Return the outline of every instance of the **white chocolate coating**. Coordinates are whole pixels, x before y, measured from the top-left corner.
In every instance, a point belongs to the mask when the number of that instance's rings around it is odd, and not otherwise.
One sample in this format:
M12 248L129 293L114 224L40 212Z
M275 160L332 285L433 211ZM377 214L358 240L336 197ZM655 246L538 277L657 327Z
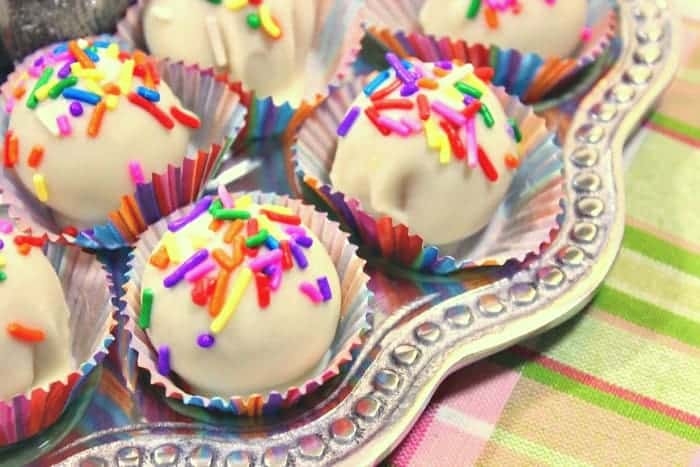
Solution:
M157 56L177 59L207 67L215 66L219 69L228 70L234 80L240 80L246 88L253 90L261 97L273 96L278 103L289 101L295 105L305 96L305 77L310 54L318 25L318 0L265 0L282 31L281 39L271 39L262 29L254 30L246 24L246 16L257 10L252 5L234 12L223 5L215 5L204 0L152 0L147 5L143 18L144 33L150 52ZM212 39L210 28L218 32L219 39ZM223 50L219 55L214 51L218 49Z
M557 0L552 6L544 0L529 0L522 3L522 10L518 14L508 11L498 13L498 27L492 29L487 23L483 15L484 1L477 17L469 20L465 15L472 0L426 0L420 13L419 21L425 33L441 37L446 36L458 39L463 39L471 43L493 44L503 48L511 48L525 53L534 52L545 58L554 57L570 57L581 42L581 33L586 24L586 20L588 4L587 0Z
M45 176L48 198L44 203L54 210L62 224L86 228L106 221L110 212L119 208L121 197L133 193L137 187L130 175L128 166L131 161L139 161L147 182L153 172L164 172L169 164L180 166L185 157L192 130L176 121L173 129L167 130L151 115L121 95L117 109L107 110L97 137L88 137L88 128L94 106L83 104L84 112L81 117L72 117L68 109L70 101L61 97L40 102L35 111L25 105L28 94L12 110L9 127L19 139L19 162L14 169L29 192L36 193L33 178L36 173ZM40 118L45 114L52 123L61 114L68 116L73 132L68 136L55 135ZM157 88L161 99L157 104L167 115L172 105L183 110L180 102L164 81ZM121 66L117 60L103 56L97 66L97 70L105 70L107 77L100 85L116 81L114 70ZM39 167L33 168L28 165L28 158L34 144L44 147L44 157ZM131 91L144 84L141 78L133 77ZM30 91L37 79L30 79L27 86ZM85 89L82 79L76 88Z
M361 201L363 209L376 216L390 216L394 221L408 226L411 232L420 235L428 244L445 245L462 240L482 229L489 221L508 190L514 171L506 166L505 158L507 154L518 156L516 144L506 128L507 118L499 101L490 89L485 86L486 91L480 100L488 106L495 121L493 128L488 128L477 113L476 119L476 140L488 155L498 174L497 182L489 181L480 167L470 168L465 160L456 160L453 154L449 163L444 164L439 161L439 150L428 148L425 131L405 137L394 134L383 136L364 114L360 116L346 137L340 138L330 177L333 188ZM450 75L439 80L440 88L436 90L421 89L430 101L442 100L455 109L463 109L463 105L452 92L444 91L471 73L471 65L453 69ZM365 109L372 101L362 92L352 105ZM397 120L408 114L403 110L384 110L380 113ZM401 99L400 91L396 90L387 99ZM408 113L417 120L417 112L414 108ZM425 70L433 65L423 64ZM433 121L437 118L433 111Z
M341 294L339 278L332 261L322 244L309 230L305 229L314 242L311 248L303 250L309 262L308 269L302 270L295 265L292 270L284 272L280 289L272 292L270 306L264 309L259 308L255 280L249 284L233 316L216 338L215 346L202 349L197 343L198 335L209 332L212 320L206 307L195 305L191 298L192 284L185 280L169 290L163 284L163 279L176 268L172 264L164 271L148 263L143 277L142 290L149 288L154 292L151 325L147 332L155 349L166 344L170 349L172 369L191 386L195 394L212 397L244 396L276 390L283 391L309 375L325 357L334 338L340 317ZM211 251L219 247L230 253L232 246L223 242L224 227L217 234L208 229L212 218L208 212L175 234L184 261L193 252L191 239L193 238ZM314 284L321 275L328 278L332 292L332 300L315 304L298 290L300 283L306 281ZM249 258L231 274L228 293L247 262ZM282 240L287 236L278 231L274 236ZM283 230L285 225L273 223ZM207 276L216 278L216 271ZM264 246L260 255L268 251ZM251 213L258 209L251 206Z
M7 279L0 283L0 356L0 373L3 377L0 381L0 400L7 401L13 397L39 387L45 387L64 378L75 368L70 350L71 342L69 332L69 313L63 292L56 273L47 259L39 249L33 248L26 257L18 252L11 235L0 234L5 246L0 252L0 263L6 263L1 269L7 273ZM18 340L7 332L7 328L10 323L16 323L45 332L45 341L38 343L31 343Z

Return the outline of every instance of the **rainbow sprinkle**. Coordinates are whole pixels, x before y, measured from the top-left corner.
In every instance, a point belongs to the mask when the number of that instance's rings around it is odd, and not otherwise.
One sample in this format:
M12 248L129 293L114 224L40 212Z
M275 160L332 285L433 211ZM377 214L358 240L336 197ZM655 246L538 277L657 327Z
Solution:
M475 69L470 65L459 67L449 62L441 62L431 65L432 73L423 69L425 65L415 65L401 61L394 53L388 53L385 57L392 68L378 73L362 90L371 103L363 109L357 105L352 106L338 126L337 133L340 138L347 137L358 120L364 115L383 137L409 137L423 132L428 147L438 153L440 164L448 164L452 159L465 160L470 168L481 167L487 179L494 182L498 180L498 174L489 156L477 142L476 119L480 118L488 129L493 129L495 124L494 117L488 106L482 99L488 88L487 84L493 76L493 70L486 68ZM522 134L516 121L509 118L506 129L516 143L521 143ZM299 255L298 246L290 245L292 255L299 264L303 264L305 259ZM510 153L506 165L512 171L519 165L513 161L514 156ZM430 97L439 91L444 91L437 97ZM455 79L455 73L460 73L459 79Z

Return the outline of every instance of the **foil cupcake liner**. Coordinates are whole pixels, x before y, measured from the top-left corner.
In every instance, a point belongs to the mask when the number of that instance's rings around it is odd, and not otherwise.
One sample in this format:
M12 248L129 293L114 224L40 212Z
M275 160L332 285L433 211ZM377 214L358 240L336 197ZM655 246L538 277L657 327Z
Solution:
M340 230L337 223L331 221L323 214L297 200L280 195L255 192L250 194L256 204L273 204L288 207L301 217L303 224L313 231L326 248L339 274L342 294L341 319L324 368L302 385L288 388L285 392L272 391L266 394L239 395L228 398L213 397L209 398L188 393L169 378L160 374L157 369L157 351L151 346L148 336L137 324L140 308L142 275L151 254L167 229L168 220L180 218L189 211L182 209L153 225L141 236L132 255L127 279L124 312L128 318L125 328L131 336L129 345L130 353L137 367L145 371L152 385L162 389L166 397L180 401L184 404L244 416L271 415L294 405L304 396L312 392L337 375L352 361L370 327L369 304L371 295L367 286L369 278L364 272L365 261L356 255L357 247L349 242L348 235Z
M541 102L553 91L565 86L605 54L610 47L618 26L618 14L609 0L589 0L587 24L591 32L589 40L582 43L575 56L545 58L535 53L525 53L512 49L503 49L495 45L474 43L447 37L437 37L423 34L418 17L421 8L426 0L367 0L355 21L363 23L368 33L363 43L367 46L363 51L364 65L373 64L381 68L385 67L383 59L385 53L390 50L403 58L414 57L426 62L445 60L457 60L477 66L488 66L494 69L493 85L504 87L509 94L518 96L524 103L533 104Z
M0 447L18 443L36 435L57 421L65 409L79 393L81 386L95 367L103 361L114 338L113 331L117 325L107 270L94 256L74 246L47 242L42 249L58 276L70 311L69 325L71 338L71 352L78 369L45 387L39 387L7 401L0 401Z
M523 262L532 256L540 254L552 241L560 229L563 219L563 204L565 197L563 152L557 143L556 135L548 130L543 119L538 117L516 97L508 95L503 88L494 88L507 116L516 120L524 136L520 144L521 164L504 199L487 226L478 233L454 245L438 247L427 244L404 225L396 223L389 217L376 218L365 211L358 200L334 189L330 181L330 172L333 165L338 139L336 130L357 95L363 92L364 81L359 78L333 90L330 96L302 125L290 150L296 173L304 198L313 202L339 219L345 229L358 236L360 242L372 252L405 268L435 274L448 274L459 270L484 266L500 266L510 261Z
M247 111L235 89L235 85L217 76L210 70L201 70L197 66L166 60L158 60L157 67L162 78L186 107L200 116L201 126L192 136L181 166L169 166L165 172L151 174L150 181L140 184L133 193L125 193L117 209L110 213L105 223L96 225L77 234L63 228L54 216L53 210L42 203L21 182L14 172L5 168L0 172L0 189L4 192L6 201L10 206L10 215L21 231L29 231L36 235L45 235L52 241L74 242L86 248L97 249L117 249L132 244L148 226L177 208L185 206L198 198L207 183L215 174L244 125ZM4 136L8 128L10 116L5 110L4 101L9 97L11 83L39 57L56 46L52 45L33 54L21 63L0 89L0 137Z
M344 77L344 72L356 58L364 32L360 24L351 20L356 17L363 0L336 1L332 0L319 0L319 9L323 18L322 26L316 36L316 43L308 62L306 77L317 77L313 81L309 80L306 94L300 103L281 102L269 96L263 96L256 94L255 90L245 89L239 84L236 88L248 110L246 124L237 143L243 145L252 140L275 137L284 138L293 133L294 129L328 93L331 84L340 82ZM124 41L144 50L148 50L143 31L142 13L150 0L138 0L128 10L117 26L117 35Z

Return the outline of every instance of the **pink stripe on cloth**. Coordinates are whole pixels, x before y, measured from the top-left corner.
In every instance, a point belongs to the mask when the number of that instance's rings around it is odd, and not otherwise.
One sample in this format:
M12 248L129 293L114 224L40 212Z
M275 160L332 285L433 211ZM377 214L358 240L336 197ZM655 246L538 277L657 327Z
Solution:
M482 361L457 372L443 382L427 409L409 434L391 457L391 464L399 467L437 465L432 460L440 447L450 444L448 439L459 438L461 453L477 460L487 441L478 435L478 430L472 434L469 425L461 430L435 419L440 407L445 406L463 414L468 418L477 419L491 425L496 424L512 392L520 377L520 373L500 366L489 361Z

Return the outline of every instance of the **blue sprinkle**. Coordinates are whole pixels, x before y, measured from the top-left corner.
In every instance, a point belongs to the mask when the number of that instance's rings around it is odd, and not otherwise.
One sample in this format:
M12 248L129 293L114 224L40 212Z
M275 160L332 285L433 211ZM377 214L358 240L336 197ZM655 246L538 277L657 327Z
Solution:
M143 86L138 86L137 91L138 95L152 102L160 102L160 94L156 91Z
M74 88L67 88L63 91L62 96L67 99L70 99L86 103L92 105L97 105L101 101L101 97L97 94L82 90Z
M96 41L92 44L96 47L101 48L108 48L111 44L111 42L107 41L99 40L101 41Z
M89 48L84 50L85 54L94 62L98 62L100 61L100 57L98 55L93 49Z
M364 89L364 93L368 96L372 94L390 77L390 73L388 70L384 70L375 77Z
M272 235L268 235L268 236L265 241L265 243L266 247L270 250L274 250L279 249L280 245L278 241Z
M58 55L67 51L68 51L68 47L66 43L62 44L61 44L54 48L53 53L54 55Z

